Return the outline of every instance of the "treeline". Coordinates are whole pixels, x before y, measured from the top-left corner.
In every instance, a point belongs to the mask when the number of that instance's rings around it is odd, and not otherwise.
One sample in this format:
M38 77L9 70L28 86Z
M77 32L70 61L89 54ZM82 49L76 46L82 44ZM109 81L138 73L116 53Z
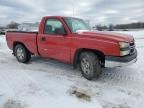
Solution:
M94 26L93 28L101 31L103 30L107 30L111 31L119 29L125 30L130 29L137 29L144 28L144 22L139 22L135 23L125 24L120 24L112 25L114 24L107 25L103 25L99 24ZM5 28L12 29L17 29L20 24L19 24L16 22L13 21L11 22L5 26L7 27Z
M7 27L5 28L12 29L17 29L19 25L17 22L12 21L13 22L11 22L5 26Z
M144 23L138 22L138 23L124 24L119 24L114 26L115 29L133 29L140 28L144 28Z
M117 24L115 25L111 24L107 26L108 25L102 25L98 24L100 25L95 25L94 29L100 30L100 31L104 30L108 30L111 31L115 29L121 29L125 30L130 29L137 29L144 28L144 23L140 22L136 22L138 23L123 24Z

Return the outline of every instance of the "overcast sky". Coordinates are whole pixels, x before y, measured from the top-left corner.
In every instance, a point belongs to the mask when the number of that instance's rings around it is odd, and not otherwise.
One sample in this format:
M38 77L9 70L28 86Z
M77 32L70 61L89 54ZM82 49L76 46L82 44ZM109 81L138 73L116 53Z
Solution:
M132 22L143 21L144 23L144 0L0 0L0 25L6 24L12 21L16 21L20 23L23 22L33 22L38 21L40 20L42 16L51 15L57 15L72 16L76 16L84 18L89 19L94 23L99 24L109 24L114 23L112 24L127 23Z

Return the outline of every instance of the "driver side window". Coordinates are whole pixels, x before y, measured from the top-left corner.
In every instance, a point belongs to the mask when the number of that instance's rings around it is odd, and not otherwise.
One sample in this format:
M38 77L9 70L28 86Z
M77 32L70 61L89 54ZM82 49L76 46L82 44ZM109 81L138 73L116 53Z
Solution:
M44 32L44 34L64 34L65 32L65 30L63 24L61 23L62 22L56 19L48 19L46 22Z

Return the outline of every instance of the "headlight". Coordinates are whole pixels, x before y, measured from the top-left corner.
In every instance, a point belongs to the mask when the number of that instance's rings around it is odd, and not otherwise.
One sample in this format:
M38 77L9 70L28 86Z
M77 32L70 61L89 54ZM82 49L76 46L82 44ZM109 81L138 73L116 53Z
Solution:
M120 47L121 48L125 48L129 47L129 43L125 42L121 42L119 43Z
M120 56L125 56L129 54L130 52L130 44L126 42L121 42L119 43L120 47Z

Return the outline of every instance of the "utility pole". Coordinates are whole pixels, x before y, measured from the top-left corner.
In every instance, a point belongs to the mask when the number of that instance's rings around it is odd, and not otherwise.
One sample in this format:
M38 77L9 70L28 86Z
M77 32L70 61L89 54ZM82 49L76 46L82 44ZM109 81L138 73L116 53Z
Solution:
M72 6L73 18L75 14L74 10L75 12L74 7L74 3L72 1Z

